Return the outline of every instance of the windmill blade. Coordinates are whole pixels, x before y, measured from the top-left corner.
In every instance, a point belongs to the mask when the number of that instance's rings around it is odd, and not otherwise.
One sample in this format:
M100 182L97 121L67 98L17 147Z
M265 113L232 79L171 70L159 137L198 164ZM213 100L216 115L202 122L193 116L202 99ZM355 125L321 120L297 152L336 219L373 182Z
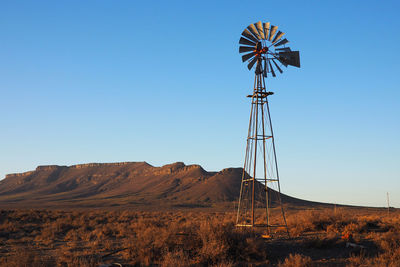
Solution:
M276 48L275 51L282 51L287 52L292 50L288 47L283 47L285 48Z
M240 46L239 49L239 53L250 52L255 50L255 49L254 47Z
M268 69L267 62L266 64L266 60L264 57L264 68L263 73L264 77L267 77Z
M239 41L239 44L242 44L252 46L256 46L256 43L242 37L241 37Z
M273 45L276 47L283 45L289 42L286 38L282 40L275 44Z
M276 77L276 75L274 71L270 62L269 60L269 66L273 77Z
M282 73L284 72L282 70L275 61L273 58L272 60L275 66L281 74Z
M260 21L256 23L256 27L261 38L261 39L265 39L263 28L262 22Z
M252 35L246 28L242 33L243 36L255 42L256 42L260 41Z
M272 45L273 44L279 40L285 33L284 33L280 31L278 31L278 32L272 41Z
M263 24L264 28L264 36L265 38L263 39L267 39L269 35L270 29L270 22L265 23Z
M278 59L280 62L284 62L288 65L294 66L300 68L300 60L299 51L290 51L288 52L279 52L278 55Z
M254 24L250 24L247 28L257 39L260 39L260 37L256 28Z
M274 26L272 25L270 30L270 34L268 40L271 41L276 32L278 28L278 26Z
M247 66L250 71L252 67L253 67L257 60L257 57L254 57Z
M255 55L255 52L253 52L242 56L242 61L245 62L246 61Z
M261 42L257 42L255 49L257 50L261 50L262 48L262 43Z

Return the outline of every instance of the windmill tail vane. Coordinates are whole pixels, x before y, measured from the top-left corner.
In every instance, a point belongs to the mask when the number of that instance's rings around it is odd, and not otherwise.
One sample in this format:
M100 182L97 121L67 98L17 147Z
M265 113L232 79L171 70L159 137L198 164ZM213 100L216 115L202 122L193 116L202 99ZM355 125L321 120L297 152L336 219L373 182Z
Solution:
M242 56L242 61L247 63L248 70L254 69L255 75L253 94L248 96L251 100L251 109L245 157L236 221L236 225L240 227L261 227L266 229L268 236L285 233L289 236L283 205L278 168L275 146L275 142L270 112L268 98L274 92L267 92L265 78L270 77L276 77L277 72L283 74L283 67L293 66L300 68L300 58L299 51L293 51L286 45L290 42L282 36L286 34L278 30L278 26L272 25L268 22L264 23L260 21L248 26L242 33L239 43L239 52Z

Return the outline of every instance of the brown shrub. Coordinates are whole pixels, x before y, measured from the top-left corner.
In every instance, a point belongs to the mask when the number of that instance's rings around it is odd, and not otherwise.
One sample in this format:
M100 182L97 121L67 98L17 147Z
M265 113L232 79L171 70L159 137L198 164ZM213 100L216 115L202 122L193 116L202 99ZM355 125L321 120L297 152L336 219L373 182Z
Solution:
M183 267L189 266L192 262L190 259L189 255L182 250L178 250L176 251L166 252L168 253L164 254L163 259L161 265L162 266L168 267L172 266Z
M284 261L278 264L279 267L308 267L312 266L312 260L310 257L298 254L290 254Z
M55 261L51 256L47 255L43 255L34 250L35 249L30 247L26 248L21 247L16 249L13 254L0 259L0 266L21 267L50 267L55 265Z

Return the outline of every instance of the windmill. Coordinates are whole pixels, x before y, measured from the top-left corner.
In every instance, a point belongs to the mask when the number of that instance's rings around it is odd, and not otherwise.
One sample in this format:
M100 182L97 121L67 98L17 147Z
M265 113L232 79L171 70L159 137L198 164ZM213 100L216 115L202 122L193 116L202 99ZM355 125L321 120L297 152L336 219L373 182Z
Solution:
M254 69L255 75L253 95L248 95L251 100L251 108L246 149L237 214L236 225L248 227L265 227L269 236L281 230L289 234L286 221L281 197L278 167L276 158L275 143L268 101L268 97L274 93L266 90L265 78L276 77L277 72L282 73L284 67L291 66L300 67L299 51L293 51L285 45L290 42L284 37L284 33L278 30L277 26L272 25L268 22L264 23L260 21L248 26L242 33L239 43L239 53L243 53L241 61L246 62L249 70Z

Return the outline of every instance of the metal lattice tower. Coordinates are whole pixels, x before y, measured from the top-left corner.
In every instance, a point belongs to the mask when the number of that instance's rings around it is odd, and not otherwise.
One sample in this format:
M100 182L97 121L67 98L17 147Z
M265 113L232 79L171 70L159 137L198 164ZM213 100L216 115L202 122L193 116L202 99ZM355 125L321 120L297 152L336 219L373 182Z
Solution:
M275 144L268 99L273 93L266 90L265 78L270 74L274 77L276 76L273 66L282 74L282 70L277 61L284 67L289 65L300 67L299 51L291 51L285 44L290 41L281 38L285 34L279 31L276 33L278 27L265 23L258 22L249 26L243 32L239 43L246 46L239 46L239 53L251 52L242 56L243 62L248 61L248 69L251 70L256 64L253 94L248 96L251 100L251 109L245 157L236 222L236 226L255 227L264 227L270 235L280 231L289 234L282 202L278 166L276 156Z

